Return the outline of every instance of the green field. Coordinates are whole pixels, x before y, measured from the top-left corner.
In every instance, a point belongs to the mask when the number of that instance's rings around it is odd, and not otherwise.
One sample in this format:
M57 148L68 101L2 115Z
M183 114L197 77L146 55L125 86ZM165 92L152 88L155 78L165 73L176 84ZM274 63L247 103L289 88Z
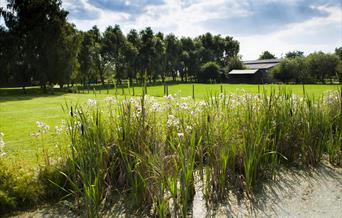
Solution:
M78 94L63 93L56 91L54 95L45 95L39 94L40 90L36 89L28 89L28 94L24 95L21 89L0 89L0 131L5 134L6 149L7 159L26 166L35 166L37 162L36 155L37 146L35 141L31 134L36 131L36 121L42 121L50 125L50 132L54 132L54 126L59 124L60 121L66 117L61 107L67 103L84 103L90 98L94 98L101 101L108 95L107 90L97 91L95 96L93 91L82 91ZM297 95L303 95L303 85L264 85L260 86L256 85L224 84L222 88L224 92L245 93L258 93L258 91L283 88ZM220 92L221 88L221 84L195 84L195 99L202 99L211 94L216 94ZM316 98L320 97L325 91L338 89L338 85L305 85L305 93ZM192 96L192 84L180 84L178 85L169 85L169 94L176 94L182 96ZM164 86L150 86L148 89L148 95L157 96L163 96ZM133 89L127 90L127 87L124 91L121 89L113 89L109 90L109 95L115 95L115 93L121 97L123 92L127 96L133 93ZM142 89L137 86L134 90L135 95L142 94ZM53 150L53 142L50 143L51 150Z

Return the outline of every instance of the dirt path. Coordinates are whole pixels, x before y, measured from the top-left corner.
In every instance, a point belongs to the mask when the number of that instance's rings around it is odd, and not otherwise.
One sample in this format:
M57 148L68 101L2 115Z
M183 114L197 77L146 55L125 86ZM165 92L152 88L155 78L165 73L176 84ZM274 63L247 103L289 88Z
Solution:
M327 164L323 164L315 170L283 170L274 180L263 185L254 197L252 201L245 199L240 200L234 195L231 194L226 204L220 206L213 212L208 213L200 191L195 195L193 213L193 217L308 217L313 218L317 217L338 218L342 218L342 168L333 168ZM58 217L75 217L72 212L64 207L58 206L50 207L43 207L37 210L23 213L13 216L18 218L35 217L47 217L51 218ZM113 218L118 215L112 215Z

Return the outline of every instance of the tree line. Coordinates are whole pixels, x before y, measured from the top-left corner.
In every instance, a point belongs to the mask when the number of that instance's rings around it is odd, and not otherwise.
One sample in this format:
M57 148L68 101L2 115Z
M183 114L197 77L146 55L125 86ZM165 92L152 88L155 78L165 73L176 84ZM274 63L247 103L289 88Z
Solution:
M87 84L101 81L104 85L105 81L115 79L119 83L124 79L128 79L132 82L141 82L145 76L151 82L161 79L163 83L167 77L174 80L178 77L183 81L191 81L206 82L210 80L217 80L225 76L221 70L231 58L239 59L239 42L228 36L214 35L207 33L194 38L186 37L177 38L173 33L166 35L160 32L154 33L150 26L139 32L133 28L126 36L118 25L108 27L102 34L96 26L88 31L78 31L75 26L67 21L68 12L63 9L60 0L40 0L30 1L8 0L7 8L1 8L0 13L4 20L6 26L0 26L0 84L5 85L15 85L26 86L35 84L45 88L50 85L58 84L62 87L66 84L73 84L78 83Z
M342 82L342 47L340 47L335 49L335 53L329 54L331 53L316 52L312 53L305 57L303 52L299 51L288 52L283 60L279 61L281 62L273 68L270 73L275 81L280 81L286 83L322 83L338 81Z
M155 32L149 27L140 31L132 29L125 35L119 25L108 26L103 33L95 26L87 31L80 31L72 24L67 21L68 12L63 9L61 0L37 0L33 1L7 0L7 8L0 8L0 15L5 22L5 26L0 26L0 86L22 86L39 85L43 88L57 84L61 87L67 84L81 84L86 85L99 82L103 84L114 80L120 84L124 80L129 80L131 84L136 83L141 83L145 80L151 82L171 80L178 78L183 82L193 82L226 81L230 70L244 68L239 51L239 42L231 37L207 33L194 38L186 37L177 37L172 33L166 35L160 32ZM314 53L306 57L300 52L289 52L281 63L272 70L272 81L293 82L324 82L327 78L336 79L341 71L341 47L334 54ZM261 54L260 59L276 58L272 53L266 51Z

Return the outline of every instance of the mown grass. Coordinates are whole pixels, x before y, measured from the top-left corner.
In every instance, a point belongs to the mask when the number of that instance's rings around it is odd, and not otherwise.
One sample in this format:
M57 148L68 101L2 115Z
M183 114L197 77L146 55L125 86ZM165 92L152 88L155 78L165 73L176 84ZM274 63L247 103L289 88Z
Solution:
M12 88L0 89L0 131L5 132L6 150L8 158L24 166L32 167L36 166L36 154L37 146L30 133L36 132L36 121L43 121L49 125L52 129L63 119L65 119L65 115L62 110L62 106L67 102L71 103L84 102L90 98L101 100L108 95L106 89L93 91L81 90L79 94L75 94L60 92L57 88L54 95L41 94L41 90L37 87L26 88L27 94L23 94L23 90L19 88ZM223 92L240 94L245 93L255 94L264 89L268 91L273 88L279 87L279 85L261 85L263 86L244 84L223 84L222 87ZM211 92L212 94L221 92L221 84L195 84L195 99L199 100L206 98ZM323 92L330 90L336 90L338 85L305 85L306 93L310 96L320 97ZM192 84L168 85L168 94L177 94L180 96L192 96ZM164 86L149 86L146 93L151 96L163 96L164 90ZM303 96L303 89L302 85L284 85L283 87L297 95ZM113 88L109 90L109 95L126 95L133 94L133 88L128 91L127 87L123 90ZM134 95L141 95L142 91L142 87L134 87ZM51 140L48 136L46 140Z

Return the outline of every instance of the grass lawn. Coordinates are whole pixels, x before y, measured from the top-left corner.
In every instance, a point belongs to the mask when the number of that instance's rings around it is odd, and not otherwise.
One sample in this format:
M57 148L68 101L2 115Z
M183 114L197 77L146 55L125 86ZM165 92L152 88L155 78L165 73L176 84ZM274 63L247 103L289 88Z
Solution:
M54 126L59 124L61 120L67 117L61 108L66 102L71 103L84 103L90 98L94 98L98 100L103 100L108 94L106 90L102 90L100 95L98 90L95 97L93 91L77 94L69 94L56 92L54 95L44 95L38 94L36 89L28 89L28 94L24 95L20 89L0 89L0 132L3 132L5 135L4 139L6 143L6 147L7 159L23 166L32 167L36 166L37 162L36 154L37 148L37 141L30 135L37 130L36 125L36 121L42 121L50 125L50 132L54 132ZM257 94L259 89L268 91L273 88L277 90L280 86L298 95L303 95L303 85L266 85L258 87L257 85L223 84L222 87L225 92L244 93L244 92ZM203 99L211 93L216 94L220 92L221 88L221 84L195 84L195 99ZM339 85L305 85L305 90L308 95L318 98L324 92L330 90L337 90ZM192 84L180 84L178 85L169 85L169 94L177 94L183 96L192 96ZM148 95L157 96L163 96L164 86L152 86L148 88ZM109 95L114 95L116 91L118 95L122 95L122 89L111 89ZM142 88L135 87L135 94L138 95L142 93ZM53 150L53 143L50 139L49 145L51 150ZM126 87L123 93L128 94L129 92Z

